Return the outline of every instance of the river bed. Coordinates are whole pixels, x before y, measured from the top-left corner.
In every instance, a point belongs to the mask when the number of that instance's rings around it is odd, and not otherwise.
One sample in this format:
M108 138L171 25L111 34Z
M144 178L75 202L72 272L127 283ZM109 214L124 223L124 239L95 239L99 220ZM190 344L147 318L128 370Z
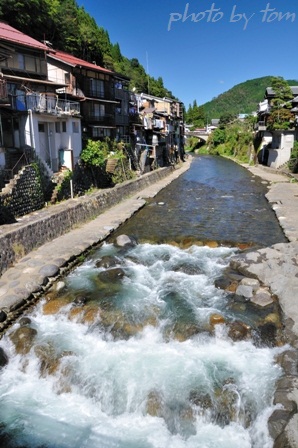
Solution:
M190 170L173 183L117 232L133 235L139 243L122 249L113 244L114 236L91 253L83 263L66 276L59 288L49 292L28 315L19 320L7 333L0 344L11 360L0 373L1 417L1 437L7 448L109 448L113 447L126 448L272 448L266 421L274 409L272 404L275 382L283 373L275 359L285 347L268 346L257 336L257 323L265 317L242 302L235 302L228 293L216 287L215 283L241 245L258 246L285 241L274 214L263 197L267 187L233 162L211 157L197 157ZM229 325L238 320L248 329L246 336L237 341L230 337ZM221 316L223 320L214 326L214 316Z

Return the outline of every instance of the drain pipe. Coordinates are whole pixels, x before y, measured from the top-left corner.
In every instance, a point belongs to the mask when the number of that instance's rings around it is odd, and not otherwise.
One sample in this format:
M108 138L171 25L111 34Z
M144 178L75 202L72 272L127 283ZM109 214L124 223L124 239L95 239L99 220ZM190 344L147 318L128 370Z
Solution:
M29 117L30 136L31 146L34 150L35 152L35 142L34 135L33 122L32 109L28 109Z

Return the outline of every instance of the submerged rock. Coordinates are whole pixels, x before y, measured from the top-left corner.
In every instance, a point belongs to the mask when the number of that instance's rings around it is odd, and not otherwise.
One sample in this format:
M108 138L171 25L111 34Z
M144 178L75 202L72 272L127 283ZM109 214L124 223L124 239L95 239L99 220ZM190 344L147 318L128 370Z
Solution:
M148 395L147 399L146 408L146 413L153 417L162 417L163 411L163 401L161 395L156 391L151 391Z
M176 323L173 328L168 330L166 334L166 340L168 335L172 337L180 342L183 342L200 333L204 329L200 328L197 324L185 323L181 323Z
M81 294L77 296L76 296L73 302L75 304L79 306L85 305L88 301L88 299L85 295L81 295Z
M39 358L40 362L40 372L42 377L45 377L47 375L53 375L58 370L59 362L56 355L54 348L48 344L44 344L42 345L38 345L34 347L34 351L35 355Z
M220 244L216 241L207 241L206 240L205 245L211 248L217 248L219 245Z
M64 351L58 354L56 352L54 348L51 344L46 343L44 344L34 346L34 351L35 355L39 358L40 362L40 372L43 377L47 375L52 375L56 374L61 367L61 360L67 356L71 356L74 354L69 351Z
M212 404L213 406L212 400L209 394L203 394L202 392L195 390L194 390L190 392L189 397L189 401L194 405L200 408L204 411L212 409Z
M7 355L2 347L0 347L0 368L1 368L8 364L9 360L8 356Z
M258 326L257 331L257 333L261 342L265 345L269 347L273 347L276 345L277 335L277 328L275 324L270 322L268 323L264 323Z
M234 341L240 341L246 339L250 336L251 328L250 326L242 322L236 321L229 324L228 336Z
M232 281L226 276L222 276L218 278L217 278L214 283L215 287L221 289L225 290L231 285Z
M106 255L108 256L104 256L95 262L96 267L98 268L102 268L106 269L111 268L117 266L120 262L120 260L116 257Z
M14 345L17 353L18 354L26 355L31 349L33 345L37 332L35 329L25 326L17 329L12 332L9 336L9 337Z
M226 320L225 319L222 315L214 313L210 315L209 320L210 325L213 327L216 325L221 324L225 324Z
M60 292L64 290L66 287L66 286L65 282L61 281L58 281L55 287L56 292Z
M100 311L98 307L91 307L86 309L82 317L82 322L90 325L95 323L99 321L100 319Z
M6 318L7 318L7 315L5 311L1 310L0 311L0 323L5 322Z
M64 307L69 304L69 301L64 298L58 299L60 298L55 298L57 299L53 299L47 302L43 305L43 314L47 315L56 314Z
M30 318L28 317L22 317L21 319L20 317L19 324L21 326L29 326L32 322Z
M102 282L108 283L111 282L111 283L115 281L120 280L125 276L125 273L123 269L121 268L111 268L113 269L108 269L99 273L98 275L98 279Z
M137 244L137 242L133 238L126 235L119 235L116 239L114 243L114 245L119 247L136 246Z
M239 408L239 393L238 393L235 385L231 382L226 384L222 388L215 391L215 398L216 402L215 407L215 419L218 424L222 426L226 426L232 422L236 422L238 418Z

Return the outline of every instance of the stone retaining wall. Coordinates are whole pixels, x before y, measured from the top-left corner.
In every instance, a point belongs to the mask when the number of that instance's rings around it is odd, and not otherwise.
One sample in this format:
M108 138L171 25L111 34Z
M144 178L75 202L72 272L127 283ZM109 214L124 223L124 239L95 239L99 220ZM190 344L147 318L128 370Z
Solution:
M17 221L17 223L0 226L0 275L26 254L49 241L64 234L73 228L91 220L110 207L118 203L123 199L151 185L170 174L174 168L172 167L164 167L146 174L136 180L132 180L119 184L112 188L103 190L98 190L92 194L65 201L59 204L48 207L25 216Z
M3 205L14 217L20 217L40 209L44 206L44 195L41 186L40 177L37 170L32 165L28 165L21 170L19 174L12 179L7 186L0 191L0 206Z

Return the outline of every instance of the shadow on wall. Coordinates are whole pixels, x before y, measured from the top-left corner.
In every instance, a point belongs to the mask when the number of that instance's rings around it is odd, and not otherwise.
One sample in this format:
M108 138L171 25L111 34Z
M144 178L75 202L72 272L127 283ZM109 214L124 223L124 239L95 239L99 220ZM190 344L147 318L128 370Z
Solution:
M11 224L16 223L17 221L12 213L5 207L0 204L0 225Z

